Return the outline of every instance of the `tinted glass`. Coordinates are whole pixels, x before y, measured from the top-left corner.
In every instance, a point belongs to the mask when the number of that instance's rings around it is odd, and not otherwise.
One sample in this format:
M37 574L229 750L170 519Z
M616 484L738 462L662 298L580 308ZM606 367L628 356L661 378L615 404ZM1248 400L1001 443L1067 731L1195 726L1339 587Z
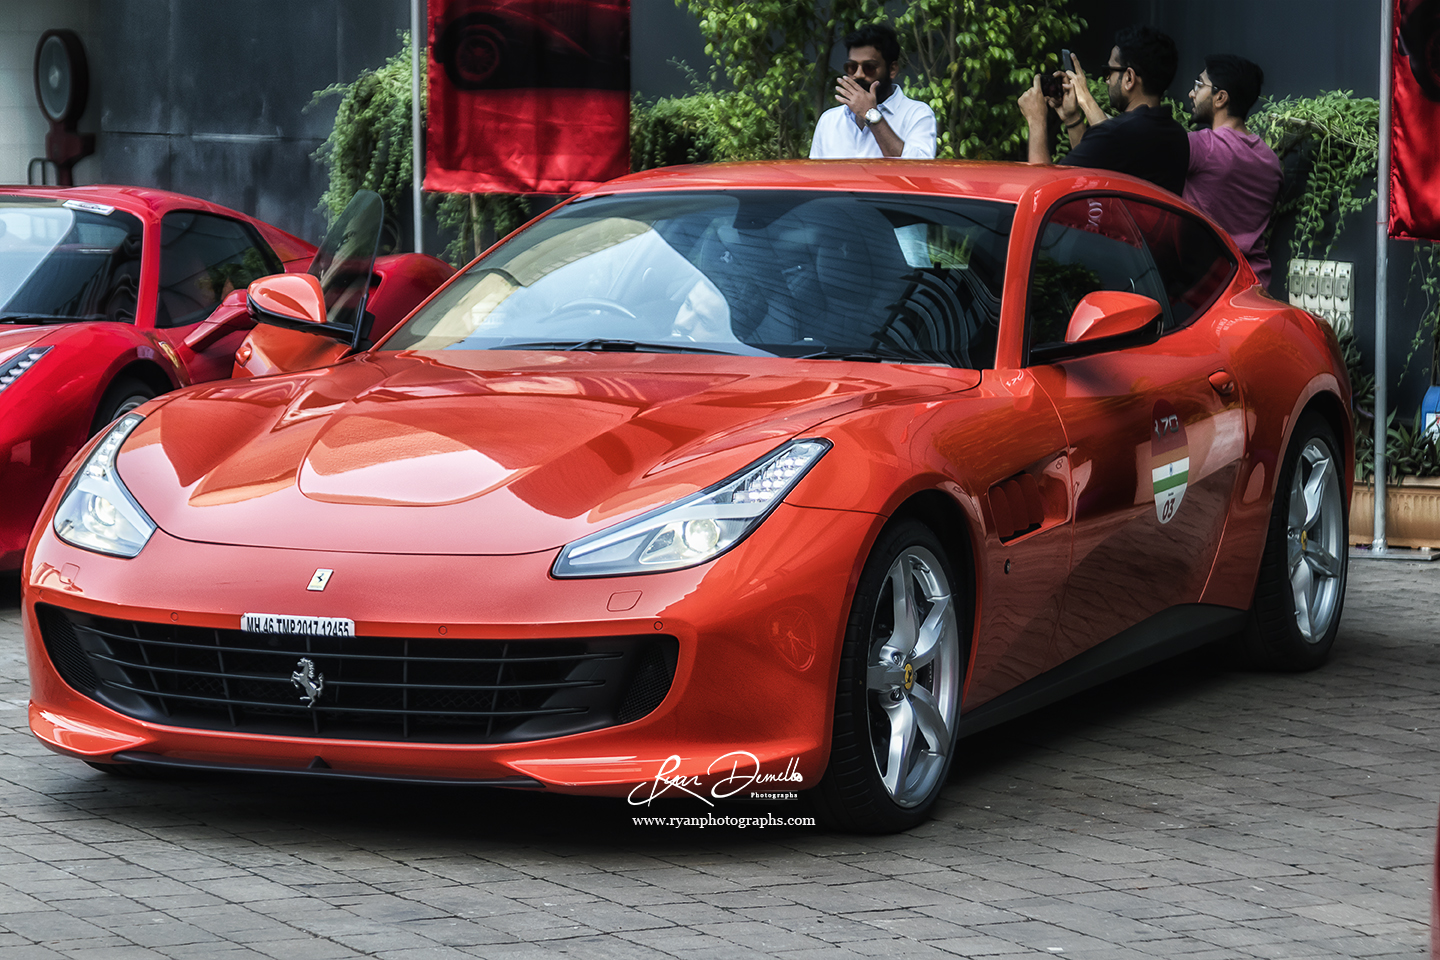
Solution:
M307 272L320 280L327 310L326 324L344 330L358 330L361 336L367 331L363 312L372 280L377 248L384 227L384 208L382 199L374 191L362 190L357 192L341 215L328 231Z
M993 365L1005 255L1014 206L986 201L810 192L753 192L633 195L589 200L567 206L517 236L480 262L383 344L386 349L595 348L594 340L625 341L625 348L789 356L875 355L902 360L976 367Z
M176 327L198 322L208 316L231 291L245 288L253 279L283 271L283 267L273 252L244 225L226 218L190 211L167 213L161 221L160 288L155 322L158 327Z
M1111 197L1088 197L1069 202L1056 209L1048 219L1036 249L1028 300L1030 350L1032 357L1042 360L1064 346L1065 335L1073 310L1085 295L1098 290L1129 292L1151 297L1163 305L1166 301L1165 292L1139 232L1120 199Z
M1228 249L1207 224L1190 215L1134 200L1125 200L1126 204L1146 241L1162 278L1170 314L1167 329L1185 325L1217 298L1235 274L1237 266Z
M114 320L133 323L136 314L142 237L142 223L130 214L95 205L67 206L55 201L0 201L0 321Z

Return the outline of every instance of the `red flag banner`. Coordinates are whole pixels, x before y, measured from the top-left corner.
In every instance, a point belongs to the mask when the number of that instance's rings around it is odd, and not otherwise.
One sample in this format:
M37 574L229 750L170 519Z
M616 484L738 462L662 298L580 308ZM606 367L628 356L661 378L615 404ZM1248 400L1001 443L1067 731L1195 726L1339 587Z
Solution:
M629 0L429 0L429 98L425 189L444 192L571 193L624 174L629 168Z
M1395 0L1395 36L1392 62L1391 151L1389 234L1395 238L1418 240L1440 240L1440 151L1437 147L1437 133L1440 129L1440 0Z

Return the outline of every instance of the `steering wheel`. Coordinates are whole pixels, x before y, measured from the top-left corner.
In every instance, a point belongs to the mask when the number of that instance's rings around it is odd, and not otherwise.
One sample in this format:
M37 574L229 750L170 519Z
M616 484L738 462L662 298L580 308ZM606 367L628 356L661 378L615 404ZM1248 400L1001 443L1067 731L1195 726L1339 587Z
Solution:
M636 314L618 302L606 298L591 297L576 299L564 305L561 309L551 316L551 319L572 313L587 310L595 310L619 315L629 319L636 319Z

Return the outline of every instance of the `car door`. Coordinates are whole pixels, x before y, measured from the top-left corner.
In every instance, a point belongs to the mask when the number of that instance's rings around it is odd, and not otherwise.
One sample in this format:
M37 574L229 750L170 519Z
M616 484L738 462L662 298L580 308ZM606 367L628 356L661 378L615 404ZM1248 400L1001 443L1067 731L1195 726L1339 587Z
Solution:
M1112 194L1069 199L1050 212L1037 244L1028 299L1028 369L1054 403L1066 434L1071 470L1074 523L1073 559L1055 639L1055 657L1066 659L1168 607L1199 600L1214 559L1243 452L1243 414L1221 336L1203 320L1205 309L1235 273L1226 247L1208 262L1189 262L1185 241L1195 236L1173 210ZM1063 333L1078 299L1093 290L1118 290L1152 297L1162 306L1158 329L1108 341L1066 344Z

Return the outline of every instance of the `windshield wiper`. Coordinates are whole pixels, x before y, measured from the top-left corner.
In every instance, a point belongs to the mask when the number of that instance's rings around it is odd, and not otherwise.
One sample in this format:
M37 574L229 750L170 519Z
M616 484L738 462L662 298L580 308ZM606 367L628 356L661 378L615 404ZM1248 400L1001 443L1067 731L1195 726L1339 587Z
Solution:
M827 349L797 356L792 359L826 359L868 362L932 363L923 357L892 352L881 352L861 350L831 350Z
M97 315L77 316L67 316L63 315L15 313L11 314L0 314L0 323L35 324L45 324L106 319L102 316Z
M587 340L542 341L502 344L493 349L552 349L569 351L622 352L665 352L733 355L728 351L702 347L689 344L665 342L654 342L609 338L592 338Z

